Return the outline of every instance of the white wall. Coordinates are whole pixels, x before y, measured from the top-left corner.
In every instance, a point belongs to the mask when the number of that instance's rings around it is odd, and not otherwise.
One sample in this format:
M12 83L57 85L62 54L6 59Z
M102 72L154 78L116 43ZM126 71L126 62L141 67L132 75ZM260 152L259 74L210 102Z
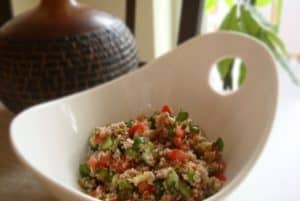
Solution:
M154 32L154 27L153 14L154 16L153 9L153 2L150 0L145 0L143 1L137 1L136 22L136 35L138 50L141 60L145 62L146 61L152 60L155 56Z
M38 4L39 0L12 0L12 4L15 16L16 15L17 15L33 7Z
M280 34L282 37L287 47L287 49L293 53L298 53L300 56L300 19L300 1L298 0L292 0L288 1L284 1L282 15L280 30Z
M169 51L177 46L177 40L178 36L180 12L181 8L182 0L153 0L153 8L154 12L153 18L155 27L154 32L154 42L155 50L154 54L156 58L157 57Z
M123 0L80 0L77 2L88 4L95 8L96 8L107 11L111 13L116 16L121 17L119 18L124 19L125 17L125 1ZM12 4L14 9L14 14L17 15L33 7L39 3L39 0L12 0Z

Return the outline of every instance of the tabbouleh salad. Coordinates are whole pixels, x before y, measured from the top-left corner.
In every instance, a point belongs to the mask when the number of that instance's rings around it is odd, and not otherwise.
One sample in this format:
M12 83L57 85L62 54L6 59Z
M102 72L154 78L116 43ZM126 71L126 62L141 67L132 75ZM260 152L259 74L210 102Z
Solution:
M200 127L192 122L187 112L181 111L176 115L169 106L164 105L161 110L148 117L144 115L140 115L136 119L125 122L113 123L109 125L95 128L89 138L89 151L87 159L79 168L80 175L79 184L85 192L92 196L104 201L200 201L218 192L222 187L226 179L224 175L225 167L225 163L222 158L222 153L224 145L222 138L211 141Z

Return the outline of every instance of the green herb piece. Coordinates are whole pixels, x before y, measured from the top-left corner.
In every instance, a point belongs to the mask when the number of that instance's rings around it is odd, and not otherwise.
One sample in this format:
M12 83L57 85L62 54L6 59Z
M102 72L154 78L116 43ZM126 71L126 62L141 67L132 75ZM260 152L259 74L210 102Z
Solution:
M181 112L183 111L179 112L176 118L177 123L178 122L182 122L188 119L189 115L189 113L187 112Z
M189 127L191 133L198 134L200 133L200 127L199 126L190 124Z
M186 174L189 182L193 182L194 180L195 172L193 171L188 171L187 174Z
M129 128L131 128L133 125L134 120L130 119L129 121L125 122L126 126Z
M211 176L215 173L215 169L211 167L208 167L208 175Z
M157 180L154 182L155 190L155 196L156 200L160 200L164 193L164 191L163 182L161 180Z
M90 170L88 166L86 165L88 164L81 164L79 168L79 170L81 177L88 177L90 174Z
M192 193L191 187L186 183L184 181L180 180L179 179L178 186L178 190L185 198L186 199L190 198L190 197Z
M126 155L127 156L128 156L134 159L137 159L139 155L138 151L134 150L136 149L130 148L128 149L127 149L125 153Z
M89 137L88 142L89 146L92 151L96 151L98 149L98 145L94 142L94 134L93 134Z
M169 128L168 134L171 139L173 139L175 135L175 128Z
M105 168L101 168L96 170L96 175L98 179L106 183L111 181L112 177L112 176L109 171L109 170Z
M153 116L152 115L149 119L150 123L150 129L156 129L156 122Z
M140 145L144 143L145 141L143 137L141 137L135 136L133 140L134 142L132 146L133 149L137 151L139 151Z
M219 137L213 144L213 147L215 147L220 151L222 151L224 147L224 143L223 139Z

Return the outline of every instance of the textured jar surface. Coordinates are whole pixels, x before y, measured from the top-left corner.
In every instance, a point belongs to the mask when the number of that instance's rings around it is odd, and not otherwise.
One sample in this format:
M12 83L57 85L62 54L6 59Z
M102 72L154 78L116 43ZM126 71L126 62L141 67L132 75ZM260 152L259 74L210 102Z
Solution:
M132 35L125 25L121 21L117 21L113 25L103 29L90 32L48 39L30 40L23 40L1 39L0 42L0 94L2 102L12 111L17 112L31 105L86 89L110 80L130 71L132 69L136 68L138 62L135 41Z

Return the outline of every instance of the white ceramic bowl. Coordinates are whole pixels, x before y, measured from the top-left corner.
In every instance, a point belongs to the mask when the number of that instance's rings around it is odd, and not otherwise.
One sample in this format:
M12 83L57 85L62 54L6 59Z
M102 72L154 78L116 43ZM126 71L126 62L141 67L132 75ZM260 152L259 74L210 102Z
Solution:
M170 53L150 63L145 67L111 82L80 93L28 109L15 118L11 126L11 140L13 148L21 160L56 197L62 200L75 201L88 201L94 199L84 194L80 189L77 183L79 164L82 160L87 146L87 138L92 128L112 122L129 119L140 113L148 113L164 104L168 104L176 109L182 108L190 113L191 117L203 127L211 137L222 136L225 142L225 148L224 157L228 164L226 174L229 180L221 191L207 200L222 200L239 185L253 166L261 153L268 139L275 111L277 99L277 79L275 67L273 60L266 48L257 41L246 36L234 33L220 32L197 37L189 41ZM213 63L225 56L236 56L244 60L248 68L248 75L245 83L238 92L228 96L220 96L211 89L208 83L208 76Z

